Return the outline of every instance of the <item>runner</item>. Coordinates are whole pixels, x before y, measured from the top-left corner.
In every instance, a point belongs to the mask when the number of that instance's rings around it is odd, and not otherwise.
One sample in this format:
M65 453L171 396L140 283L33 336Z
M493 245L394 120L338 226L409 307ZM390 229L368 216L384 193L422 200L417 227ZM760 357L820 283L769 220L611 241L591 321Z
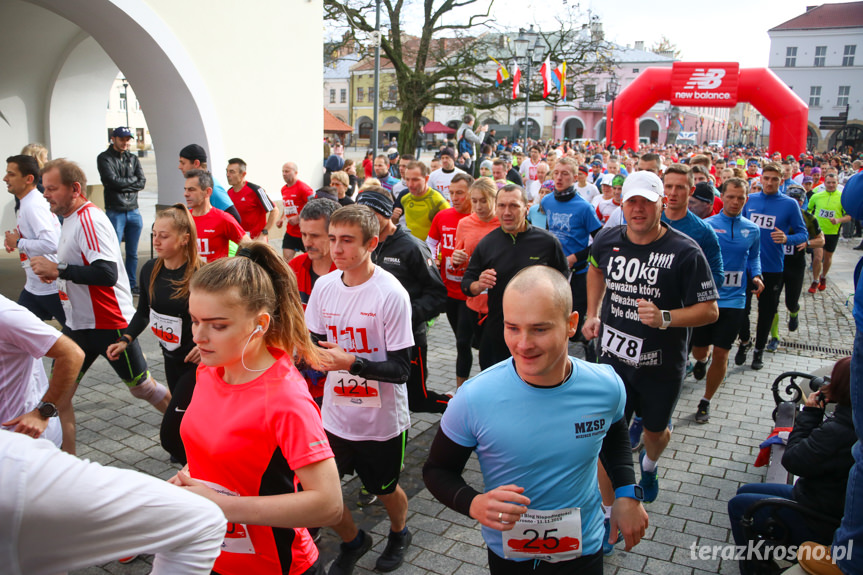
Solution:
M492 231L480 240L471 256L462 281L462 291L468 296L476 296L488 291L488 311L480 340L479 359L481 368L485 369L509 357L509 352L505 345L502 306L503 291L510 279L520 270L531 265L548 265L567 275L569 274L569 264L559 240L550 232L533 227L526 221L527 201L522 188L516 185L506 185L496 193L496 212L501 227Z
M317 366L322 355L312 342L302 318L303 312L293 273L275 249L260 241L239 250L238 257L223 259L203 267L191 279L189 305L195 342L201 351L197 388L183 420L181 431L189 463L169 481L218 503L230 524L213 571L223 575L316 573L318 552L305 526L328 525L341 516L340 486L332 451L321 424L319 412L290 354Z
M762 275L765 287L758 299L758 316L752 369L759 370L763 368L763 355L772 322L777 310L784 266L784 244L798 245L807 241L808 232L798 205L794 200L778 192L782 171L781 165L772 162L764 165L761 176L763 192L751 194L742 214L762 229L760 252L762 268ZM738 366L746 362L746 354L751 344L748 311L744 314L740 335L740 344L734 361ZM747 293L747 311L751 305L751 293Z
M237 246L246 233L238 222L224 212L212 206L210 202L210 197L212 193L213 179L210 173L203 170L194 169L185 173L184 198L195 222L198 244L198 253L205 262L212 262L235 253Z
M602 574L603 515L596 483L596 462L601 450L619 496L614 505L610 522L613 533L622 530L628 551L642 538L649 519L640 501L642 489L635 485L624 417L626 398L622 381L609 366L592 364L567 356L568 341L575 333L579 318L572 308L567 278L545 266L531 266L518 273L507 286L503 299L507 344L513 360L504 361L467 382L451 402L432 445L423 475L426 485L437 499L455 510L480 522L488 550L489 571L493 574ZM474 449L479 459L486 493L479 493L460 476ZM528 545L534 532L540 550ZM519 433L513 433L513 421L520 421Z
M392 274L408 292L411 302L411 320L414 337L414 345L411 350L411 373L407 382L408 404L411 412L442 413L451 396L430 391L426 386L428 375L428 359L427 324L446 309L447 291L427 245L410 234L403 228L392 221L392 200L388 192L382 188L368 188L358 198L357 204L366 206L372 210L379 222L378 245L372 253L372 262Z
M16 211L17 229L5 232L5 249L8 254L18 249L21 264L25 271L26 283L19 296L18 303L44 321L54 318L64 327L65 315L59 296L56 282L43 283L33 272L30 265L30 257L43 256L56 263L56 255L61 229L57 216L52 213L49 205L37 188L39 177L39 167L35 158L25 155L7 157L6 173L4 177L9 192L21 203Z
M363 485L382 501L390 520L390 531L386 548L375 564L376 569L385 572L393 571L401 565L412 537L406 525L409 500L398 482L403 463L410 418L405 383L410 375L410 351L414 344L411 322L411 303L407 292L393 275L372 263L372 254L378 243L379 223L373 212L367 207L356 205L341 208L332 215L329 229L331 254L338 270L319 279L306 307L306 321L313 336L326 350L325 369L329 371L324 394L323 421L341 476L357 473ZM339 554L330 568L329 575L350 575L358 559L373 546L372 536L357 527L347 506L343 504L342 520L332 527L342 539Z
M748 182L739 178L731 178L724 183L722 195L723 211L704 221L716 231L721 251L724 268L724 279L719 288L719 318L715 323L695 328L692 335L692 356L696 361L692 373L697 381L707 376L705 393L699 403L695 416L695 422L704 424L709 421L710 402L724 380L730 350L733 346L745 308L747 281L747 273L752 276L756 296L765 288L761 278L760 249L760 230L758 226L741 216L747 197ZM708 371L710 346L712 346L712 362Z
M198 256L195 226L189 211L184 204L176 204L157 214L153 227L153 246L158 257L145 263L141 271L141 290L135 314L118 342L107 347L108 360L117 361L128 346L149 326L160 343L167 383L173 397L162 421L160 435L163 448L181 463L186 464L186 455L180 436L180 425L195 388L195 374L200 358L200 351L192 340L191 321L188 308L189 283L193 275L204 264Z
M66 316L66 325L63 330L86 354L78 378L79 382L98 356L105 356L115 372L128 387L133 396L147 401L163 414L171 399L169 390L150 376L145 359L137 342L132 342L117 360L107 358L106 349L117 341L133 315L132 297L128 279L121 261L120 248L116 233L106 215L86 198L86 177L79 165L64 159L57 159L45 164L42 171L45 197L54 213L64 218L57 256L59 264L39 255L31 259L31 269L44 281L56 281Z
M838 244L839 234L842 224L851 221L851 216L846 214L841 204L841 192L838 188L838 179L834 173L830 173L825 176L824 183L824 190L814 194L809 202L808 212L815 216L821 229L825 235L825 244L823 248L813 248L812 270L813 276L813 281L808 291L813 294L826 289L826 277L831 267L833 255Z
M452 256L455 249L455 237L459 223L471 214L471 202L468 194L470 186L474 183L474 179L467 174L456 174L450 183L449 190L453 207L438 213L433 220L429 235L426 240L433 257L438 263L439 270L447 290L446 314L456 339L457 358L456 363L456 379L458 388L469 377L473 358L471 343L473 332L469 311L466 305L466 297L461 290L461 282L464 270L453 266Z
M588 315L582 331L588 340L601 336L599 361L613 366L625 383L627 394L626 414L628 419L636 410L643 417L644 450L640 452L641 472L640 484L645 490L645 501L652 502L658 495L657 461L670 440L671 432L668 425L681 390L685 369L689 328L711 323L718 318L717 294L707 261L698 245L691 239L661 222L664 195L662 182L653 172L641 171L628 177L624 183L622 200L626 225L614 228L604 228L596 237L592 247L587 281Z
M283 255L287 262L292 260L297 251L302 251L303 245L300 228L299 229L300 219L299 215L305 205L315 193L310 186L298 179L298 168L294 162L286 162L282 168L282 173L285 184L281 189L283 216L277 223L277 227L285 226L285 233L282 243Z

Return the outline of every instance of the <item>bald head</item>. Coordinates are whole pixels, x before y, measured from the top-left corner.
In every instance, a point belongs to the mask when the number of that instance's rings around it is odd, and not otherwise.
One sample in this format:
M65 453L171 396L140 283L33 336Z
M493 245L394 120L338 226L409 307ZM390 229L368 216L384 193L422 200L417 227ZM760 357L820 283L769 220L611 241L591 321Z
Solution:
M556 269L541 265L535 265L523 269L512 278L505 288L504 299L511 292L525 298L525 301L535 301L539 298L549 297L556 315L568 320L572 309L572 298L570 285L565 277Z
M286 184L290 186L296 183L297 179L298 168L296 164L292 162L286 162L283 166L282 171L284 180Z

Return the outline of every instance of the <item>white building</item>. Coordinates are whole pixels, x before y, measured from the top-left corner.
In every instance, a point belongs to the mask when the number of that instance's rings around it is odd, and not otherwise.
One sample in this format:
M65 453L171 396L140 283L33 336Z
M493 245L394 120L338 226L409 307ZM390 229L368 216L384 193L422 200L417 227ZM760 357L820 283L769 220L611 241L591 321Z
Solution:
M135 137L132 146L132 150L144 151L152 149L152 140L141 105L131 86L121 72L115 79L108 93L108 100L106 118L106 131L109 137L114 128L122 126L128 126ZM108 144L108 139L106 139L106 147Z
M358 63L360 59L359 54L353 53L336 58L324 65L323 78L323 101L326 109L343 122L351 124L351 67Z
M863 1L838 4L826 4L809 8L806 12L769 30L771 45L768 65L809 107L809 120L807 148L821 150L850 146L858 151L863 149L863 49ZM837 117L847 112L847 126L843 129L819 129L823 117Z

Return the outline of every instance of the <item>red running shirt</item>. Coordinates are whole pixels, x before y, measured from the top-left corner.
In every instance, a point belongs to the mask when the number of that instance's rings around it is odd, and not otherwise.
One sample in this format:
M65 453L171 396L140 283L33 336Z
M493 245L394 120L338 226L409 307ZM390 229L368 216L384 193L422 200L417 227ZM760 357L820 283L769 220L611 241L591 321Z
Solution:
M207 263L229 256L229 241L239 244L243 237L245 232L234 217L216 208L211 208L209 212L201 216L193 216L196 226L199 255Z
M228 384L222 379L223 369L201 366L197 370L197 385L181 426L181 437L186 448L191 476L225 492L242 496L263 496L297 492L300 484L294 470L333 457L321 420L320 411L310 396L306 384L287 353L270 347L269 352L277 359L276 363L251 382L237 385ZM229 523L221 554L214 565L214 570L222 575L300 575L311 567L319 554L306 528L280 528Z
M454 268L450 259L455 248L455 236L458 225L461 220L470 215L470 213L464 214L459 212L454 208L449 208L436 214L431 226L428 237L439 242L437 247L439 256L437 260L442 278L447 289L448 297L462 301L466 298L461 289L461 283L465 268Z
M285 211L284 216L287 218L299 214L310 198L314 195L314 190L302 181L297 180L294 185L290 186L286 185L281 188L281 193L285 206ZM285 229L287 234L293 237L301 237L299 225L293 225L286 223Z

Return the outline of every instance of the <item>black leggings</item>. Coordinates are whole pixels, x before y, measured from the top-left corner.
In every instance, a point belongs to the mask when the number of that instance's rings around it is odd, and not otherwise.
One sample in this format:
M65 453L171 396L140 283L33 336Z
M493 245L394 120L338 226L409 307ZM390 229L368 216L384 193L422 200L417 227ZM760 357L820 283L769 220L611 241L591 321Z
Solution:
M782 272L766 272L762 274L765 287L758 299L758 317L756 331L755 350L763 350L766 344L772 325L774 317L778 309L783 276Z
M180 435L180 426L185 412L191 401L196 381L196 373L197 365L193 363L187 363L180 359L173 359L163 354L167 383L172 394L172 398L162 420L160 431L160 438L163 448L176 459L185 465L187 461L185 450Z
M456 364L456 376L460 378L469 378L471 369L473 357L471 343L474 332L473 322L470 311L465 301L452 298L447 298L446 314L456 339L456 349L457 353Z
M783 278L785 293L785 304L788 311L794 313L798 313L800 308L799 301L804 282L806 265L806 260L805 256L798 257L794 256L785 258Z
M443 413L448 403L450 396L434 392L426 388L426 381L428 373L426 353L427 345L419 345L411 348L411 370L407 386L409 408L411 412Z

